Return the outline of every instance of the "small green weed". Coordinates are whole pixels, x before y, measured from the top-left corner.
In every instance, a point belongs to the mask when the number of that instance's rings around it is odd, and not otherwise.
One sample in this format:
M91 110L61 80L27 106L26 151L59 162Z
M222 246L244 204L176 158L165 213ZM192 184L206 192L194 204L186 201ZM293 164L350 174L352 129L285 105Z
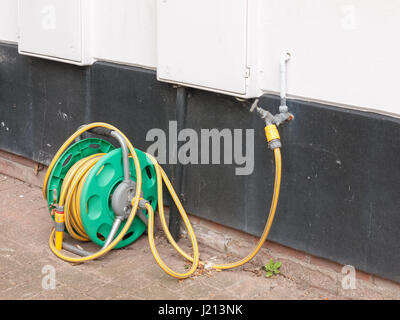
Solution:
M266 272L265 277L269 278L280 273L280 270L279 270L282 264L280 261L274 262L273 259L270 259L269 263L264 266L263 267L263 268Z

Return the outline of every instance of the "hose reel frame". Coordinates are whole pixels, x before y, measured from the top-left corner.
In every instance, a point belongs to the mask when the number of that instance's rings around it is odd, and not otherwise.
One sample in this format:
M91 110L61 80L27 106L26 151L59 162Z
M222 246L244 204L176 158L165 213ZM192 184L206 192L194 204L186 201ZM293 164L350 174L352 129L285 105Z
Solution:
M75 163L84 158L99 153L106 153L90 171L85 181L82 190L80 201L80 209L83 226L91 241L102 247L111 230L112 223L118 214L115 214L111 204L113 193L121 184L126 183L124 173L123 155L121 148L116 149L111 143L106 140L97 138L88 138L77 141L66 149L55 164L49 176L46 193L49 210L51 213L54 203L58 203L61 187L64 179L68 171ZM157 197L156 176L154 167L152 163L143 152L135 148L142 170L142 187L141 196L148 200L155 211L157 204ZM126 246L137 240L145 231L147 227L142 220L147 219L146 210L137 208L143 212L137 214L130 227L123 238L114 248L118 249ZM90 198L94 193L89 191L96 191L96 195L102 204L100 208L96 219L90 219L88 213ZM103 177L107 172L103 169L106 164L113 167L113 177L108 176L109 181L100 190L98 187L98 176ZM130 180L131 186L135 186L131 191L132 198L127 200L131 201L135 193L136 188L136 173L133 160L129 157ZM124 226L126 221L122 222L116 234L117 236ZM55 188L57 197L53 197L53 191ZM129 214L129 210L127 214L122 220L126 219Z
M92 241L100 246L103 246L112 227L115 218L119 213L115 213L112 205L114 192L122 185L126 183L124 177L122 159L122 152L120 148L108 153L99 160L93 167L85 180L80 199L80 204L82 223L86 232ZM141 166L142 174L142 197L149 201L154 211L157 205L157 199L156 176L155 170L151 162L143 152L135 148ZM146 229L146 225L137 214L125 236L114 248L121 248L127 246L136 240L143 234ZM130 177L132 182L136 182L136 175L132 158L129 159ZM125 203L120 203L123 207L130 203L136 190L136 186L132 191L132 197L126 199ZM123 221L119 227L117 235L125 225L125 219L129 214L131 207L129 207L128 214L123 217ZM147 220L147 214L145 210L141 209ZM127 188L131 188L128 184ZM120 198L120 194L116 195Z

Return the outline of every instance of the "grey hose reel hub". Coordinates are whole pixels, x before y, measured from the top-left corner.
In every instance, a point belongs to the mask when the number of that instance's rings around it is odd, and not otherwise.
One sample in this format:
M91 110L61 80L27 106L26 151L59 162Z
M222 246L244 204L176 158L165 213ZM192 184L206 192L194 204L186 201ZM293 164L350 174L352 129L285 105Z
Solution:
M125 220L129 215L132 208L131 202L135 195L136 189L136 182L129 180L123 180L117 187L114 191L111 201L112 208L114 212L116 217L119 217ZM141 193L141 198L143 195Z

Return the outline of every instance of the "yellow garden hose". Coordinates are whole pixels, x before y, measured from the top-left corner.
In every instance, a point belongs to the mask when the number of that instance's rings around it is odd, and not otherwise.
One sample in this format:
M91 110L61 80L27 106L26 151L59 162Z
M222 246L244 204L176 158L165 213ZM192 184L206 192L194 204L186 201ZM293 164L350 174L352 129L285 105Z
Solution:
M259 251L267 238L270 229L275 215L279 195L281 179L281 157L280 148L274 149L275 163L275 179L273 195L272 201L267 221L262 235L255 249L249 254L244 258L236 262L226 264L216 265L212 268L219 269L228 269L237 267L242 265L246 263L252 259Z
M161 258L156 248L154 240L154 210L148 202L145 206L148 214L148 235L150 248L157 263L168 274L179 279L187 278L195 272L199 263L199 251L197 241L192 226L184 209L168 177L165 172L152 155L146 154L153 164L156 172L157 180L158 208L162 227L168 240L172 245L183 257L192 262L191 268L185 273L178 273L169 268ZM100 127L112 130L120 134L126 141L130 154L134 162L136 174L136 191L131 203L132 209L122 230L108 246L88 256L76 258L64 255L60 252L62 245L62 235L58 237L54 228L50 234L49 245L53 253L58 257L68 262L79 263L99 258L114 248L125 235L132 223L139 205L142 181L140 164L136 153L131 142L114 126L104 123L92 123L79 129L66 141L58 151L49 166L43 185L43 195L47 199L47 186L50 175L57 161L70 144L83 133L93 128ZM80 215L80 196L87 177L91 169L105 154L99 153L82 159L75 163L69 170L63 182L58 203L58 207L64 208L65 226L68 232L73 238L83 241L90 241L83 227ZM192 245L193 255L188 254L180 248L173 238L169 230L165 219L162 187L164 182L178 209L188 232ZM237 262L212 266L216 269L228 269L242 265L251 260L261 248L267 237L273 221L279 196L281 177L281 154L279 148L274 148L275 160L275 179L273 196L267 222L262 235L255 249L248 255ZM279 135L275 125L273 128L266 129L268 142L279 139Z
M161 171L162 178L168 189L186 225L188 219L187 215L174 189L165 172L153 156L147 154L153 163L156 169L158 192L158 207L161 223L165 234L168 240L179 253L189 261L193 262L193 258L180 248L173 238L169 231L164 214L162 183L160 173ZM240 266L248 262L258 253L265 241L269 233L276 211L280 188L281 178L281 157L280 148L274 149L275 161L275 179L273 197L268 219L263 232L255 249L248 255L244 258L236 262L227 264L216 265L212 266L215 269L228 269ZM168 273L160 263L159 263L162 268ZM189 234L190 238L195 235ZM151 235L151 231L149 228L149 232Z
M82 241L88 241L90 240L84 229L81 219L79 202L80 204L80 196L83 185L90 170L104 154L94 154L94 155L84 158L75 163L68 172L63 182L61 189L61 194L59 202L65 204L64 212L66 212L65 217L65 225L68 232L75 239ZM64 199L65 195L67 199Z

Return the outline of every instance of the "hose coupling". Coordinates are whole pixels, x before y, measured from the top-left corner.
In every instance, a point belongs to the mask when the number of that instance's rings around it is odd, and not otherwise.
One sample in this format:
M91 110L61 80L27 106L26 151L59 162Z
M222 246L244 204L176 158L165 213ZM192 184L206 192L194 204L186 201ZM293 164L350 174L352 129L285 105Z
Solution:
M143 198L142 197L139 201L139 204L138 205L140 209L146 209L146 204L150 203L149 201Z
M274 124L270 124L265 127L265 133L269 148L272 150L277 148L281 148L282 145L280 140L280 136L276 125Z
M54 214L54 220L57 227L57 224L64 224L65 221L64 208L63 206L55 205ZM62 231L64 230L63 228Z

